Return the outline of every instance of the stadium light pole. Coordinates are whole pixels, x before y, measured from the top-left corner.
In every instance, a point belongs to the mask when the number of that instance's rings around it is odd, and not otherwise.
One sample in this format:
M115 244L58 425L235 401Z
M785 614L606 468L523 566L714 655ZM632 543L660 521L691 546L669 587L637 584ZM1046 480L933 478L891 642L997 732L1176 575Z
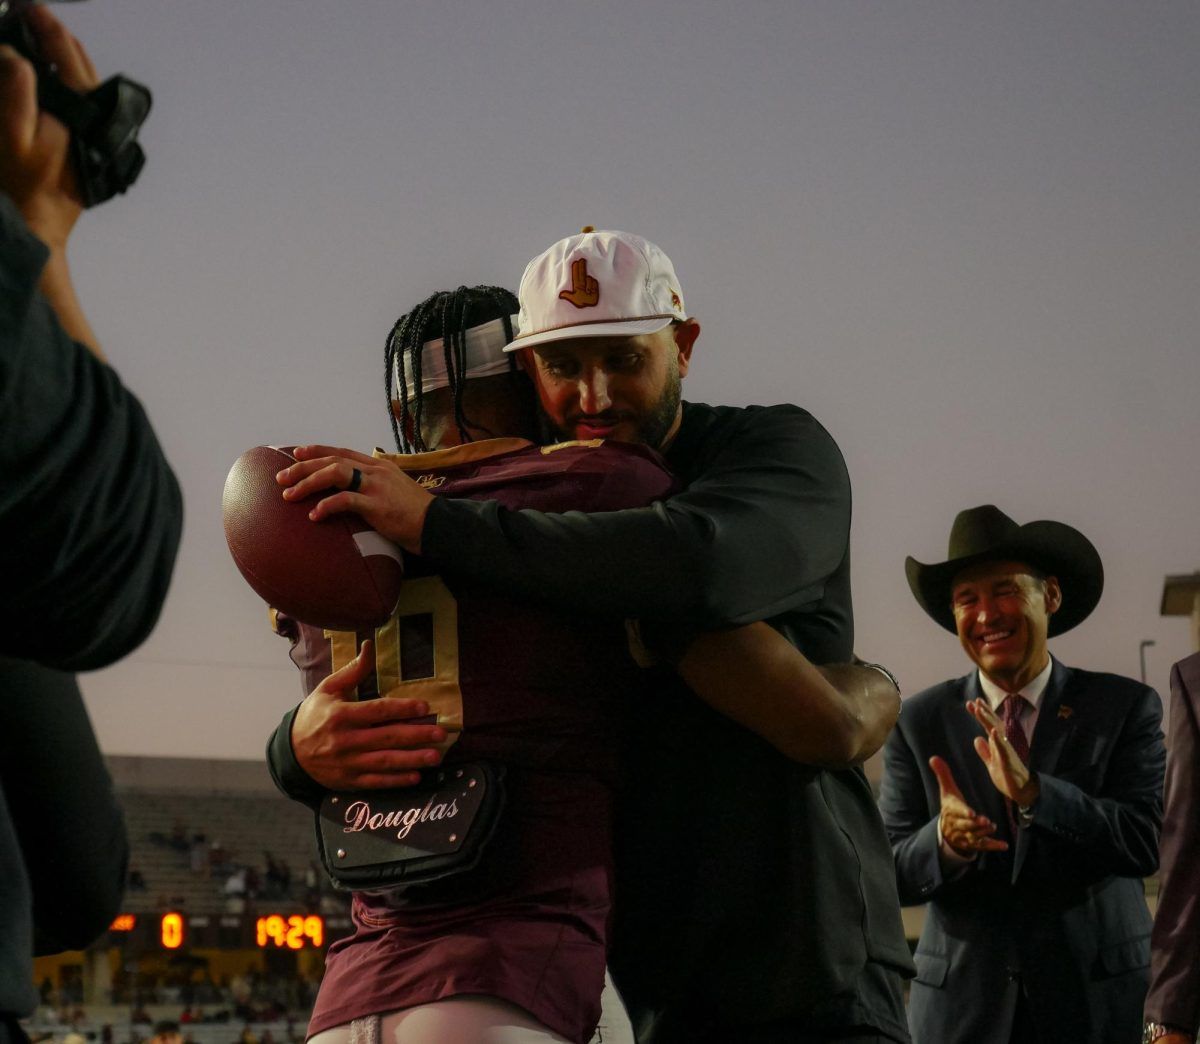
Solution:
M1156 641L1151 639L1142 639L1139 644L1140 674L1140 680L1144 685L1146 681L1146 660L1145 651L1147 647L1156 645Z

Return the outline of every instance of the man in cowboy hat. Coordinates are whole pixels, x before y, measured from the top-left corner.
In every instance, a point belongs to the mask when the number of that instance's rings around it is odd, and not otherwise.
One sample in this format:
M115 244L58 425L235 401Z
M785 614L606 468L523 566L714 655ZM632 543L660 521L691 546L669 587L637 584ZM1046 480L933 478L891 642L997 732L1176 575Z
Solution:
M1150 918L1140 879L1156 870L1164 759L1160 699L1152 689L1124 677L1069 668L1049 655L1047 640L1081 623L1097 605L1103 586L1103 567L1094 546L1074 528L1049 520L1019 525L991 504L960 512L950 533L948 561L928 566L908 557L905 568L914 597L929 616L957 637L976 668L964 677L935 685L906 701L901 721L886 744L881 807L893 847L901 903L928 903L908 1015L915 1044L1017 1044L1062 1040L1090 1044L1137 1040L1148 979Z

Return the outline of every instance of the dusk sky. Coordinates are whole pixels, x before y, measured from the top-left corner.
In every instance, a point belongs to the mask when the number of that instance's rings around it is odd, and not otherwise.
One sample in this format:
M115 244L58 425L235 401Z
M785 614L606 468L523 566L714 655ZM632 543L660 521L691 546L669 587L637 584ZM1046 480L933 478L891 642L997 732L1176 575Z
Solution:
M299 675L228 555L221 527L221 489L230 463L252 445L323 441L363 448L391 445L382 379L383 339L396 317L435 289L482 281L515 287L527 259L584 224L639 232L673 258L689 311L703 324L684 397L731 404L794 402L811 410L842 446L854 484L853 577L859 654L890 665L909 693L967 669L958 643L921 613L904 582L904 556L940 562L956 511L991 501L1021 522L1050 517L1080 528L1100 548L1108 579L1094 616L1050 647L1069 664L1137 676L1139 641L1150 638L1147 679L1165 694L1170 664L1192 650L1187 619L1159 616L1163 576L1200 570L1200 75L1200 6L1189 2L1002 3L860 2L464 2L95 0L58 9L105 75L120 70L152 87L155 107L142 135L148 166L130 194L82 218L71 251L77 289L112 363L145 403L184 487L187 515L181 559L160 627L137 653L82 683L107 753L256 758L281 714L301 697Z

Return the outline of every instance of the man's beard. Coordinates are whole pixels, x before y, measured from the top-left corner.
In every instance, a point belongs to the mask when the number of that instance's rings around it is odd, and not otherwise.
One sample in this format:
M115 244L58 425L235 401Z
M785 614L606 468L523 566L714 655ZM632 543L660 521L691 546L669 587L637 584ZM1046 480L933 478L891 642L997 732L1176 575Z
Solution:
M637 420L631 442L642 444L660 450L674 423L681 401L681 380L677 371L672 368L662 393L648 412ZM539 401L537 408L543 443L558 440L571 440L578 436L571 430L558 427L546 413Z
M654 407L638 422L636 441L660 450L674 422L680 406L681 398L681 382L678 372L669 372L667 383Z

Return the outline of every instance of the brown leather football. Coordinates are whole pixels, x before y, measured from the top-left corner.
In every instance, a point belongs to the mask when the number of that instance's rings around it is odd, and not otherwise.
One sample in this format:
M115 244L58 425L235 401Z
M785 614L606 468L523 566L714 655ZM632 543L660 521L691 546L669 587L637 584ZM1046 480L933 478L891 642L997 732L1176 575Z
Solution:
M236 565L250 586L271 606L304 623L339 631L369 630L385 623L396 607L403 578L401 550L378 534L357 514L340 514L315 523L307 515L324 493L297 501L285 501L275 474L295 462L291 447L258 446L247 451L235 462L226 479L223 496L223 514L226 539Z

